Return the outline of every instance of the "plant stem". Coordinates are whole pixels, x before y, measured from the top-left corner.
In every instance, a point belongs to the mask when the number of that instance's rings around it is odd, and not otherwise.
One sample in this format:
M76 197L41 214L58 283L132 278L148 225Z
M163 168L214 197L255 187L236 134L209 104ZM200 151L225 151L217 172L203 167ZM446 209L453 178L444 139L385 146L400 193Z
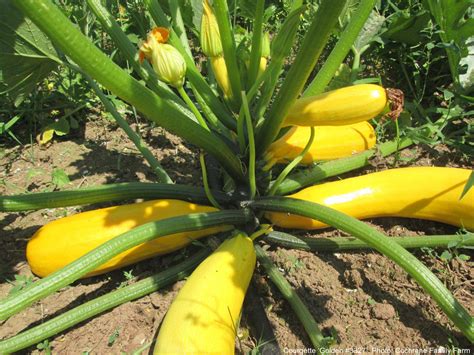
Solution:
M287 176L299 163L304 157L313 144L315 133L315 127L312 125L311 130L310 137L307 143L302 152L291 161L280 174L271 186L269 191L268 196L273 196L282 182Z
M212 194L211 190L210 190L207 176L207 172L206 165L203 152L200 152L200 163L202 172L202 176L204 188L206 195L209 201L214 207L218 209L222 209L222 208L216 200Z
M167 101L162 99L130 76L103 53L69 21L67 17L49 0L27 0L13 3L20 8L56 45L88 74L109 90L135 107L149 118L168 130L214 155L221 165L237 179L243 180L244 176L241 170L241 163L228 146L220 139L189 119L179 110Z
M404 248L392 240L363 222L331 208L307 201L281 197L272 197L249 202L250 207L260 210L290 213L318 220L339 229L356 237L392 260L403 269L421 285L426 292L432 297L448 317L463 333L470 341L474 341L474 319L450 292L442 282L422 263Z
M249 69L248 74L248 83L250 84L254 83L257 77L258 72L260 63L261 53L261 47L263 31L263 21L265 1L263 0L256 0L256 10L255 17L253 23L253 28L252 45L251 49Z
M250 192L250 198L253 199L256 194L256 177L255 175L256 157L255 140L253 130L253 125L245 92L242 91L241 95L242 101L242 105L244 112L245 117L248 136L249 146L249 161L248 172Z
M277 231L273 231L266 235L265 240L287 248L307 250L318 252L323 251L340 251L366 249L371 249L372 247L362 240L352 237L313 237L295 236L290 234ZM391 240L403 247L408 249L421 248L447 248L452 242L457 242L456 248L461 248L470 246L474 246L474 234L470 233L464 235L441 235L419 236L390 237Z
M72 190L35 193L28 193L19 195L5 196L0 196L0 212L13 212L37 210L47 208L54 208L83 205L106 202L118 201L136 199L177 199L197 203L207 203L208 200L204 190L198 187L176 184L143 183L138 182L124 183L110 184ZM222 203L230 203L231 197L223 193L213 190L213 194L218 201Z
M209 131L209 128L206 123L204 119L199 111L182 86L178 88L177 89L177 90L185 102L194 114L198 121L200 125L204 128Z
M101 101L106 109L112 116L120 127L121 127L143 156L150 166L155 174L158 178L158 182L172 184L173 182L161 165L138 134L133 131L133 130L124 118L120 114L110 100L106 96L90 76L84 73L81 73L86 79Z
M235 129L235 120L227 108L219 99L199 71L196 66L192 57L188 55L179 38L175 31L171 29L170 34L169 41L175 48L179 50L185 60L187 68L186 76L191 84L195 96L200 95L205 101L221 122L230 129ZM156 25L171 28L171 24L169 22L164 11L157 0L144 0L144 3L148 10Z
M26 308L33 303L72 283L120 253L140 244L172 234L195 230L201 230L213 226L231 224L242 224L250 221L253 215L245 210L222 211L206 213L196 213L183 216L169 218L154 222L147 223L139 226L108 241L59 270L42 279L35 282L19 292L0 301L0 320L3 320Z
M370 161L369 159L374 156L379 152L381 156L385 157L397 151L397 141L389 141L379 145L377 149L368 150L350 157L338 159L322 163L292 175L282 182L275 192L276 195L286 195L307 186L312 185L326 178L348 172L368 165ZM399 146L399 150L409 146L414 142L409 138L406 137L401 139Z
M168 3L170 9L171 17L173 20L173 28L180 40L187 54L192 57L192 53L189 45L189 41L187 36L180 8L180 2L173 0L169 0Z
M245 128L246 120L245 113L243 107L241 107L238 118L237 119L237 137L239 145L239 150L242 157L245 153L246 147L246 142L247 140L245 134Z
M287 74L280 90L271 107L267 118L258 133L257 140L259 143L259 155L263 154L277 136L284 119L300 94L316 63L331 33L347 0L323 0L320 4L310 26L295 60Z
M136 72L146 82L149 87L161 97L171 100L175 103L177 107L185 113L188 117L192 117L191 113L185 107L183 103L175 93L164 83L158 80L157 75L147 61L141 64L138 59L137 50L136 46L132 43L115 20L115 19L102 4L99 0L87 0L87 4L99 21L104 29L109 35Z
M234 36L231 25L227 3L227 0L213 0L215 14L219 29L221 39L225 62L232 90L232 101L236 107L240 107L240 98L239 94L241 91L240 72L237 63L236 48Z
M203 249L180 263L152 276L146 278L133 284L123 287L94 299L78 306L58 316L32 328L22 332L10 338L6 339L0 341L0 353L13 353L30 346L59 333L79 323L96 315L111 309L119 305L142 297L188 276L197 265L209 255L209 249Z
M311 342L315 349L319 349L327 346L323 335L321 332L317 323L306 306L296 292L260 246L255 244L255 249L258 261L272 281L277 287L283 296L288 302L302 324L309 337Z
M260 130L261 120L272 98L286 58L290 53L293 46L302 14L306 8L302 6L292 10L283 23L279 31L273 39L271 49L271 60L269 64L262 75L258 77L255 83L249 91L249 95L253 96L257 91L262 82L264 83L262 93L255 110L257 123L257 136ZM294 5L301 1L294 1L293 4Z
M303 95L304 97L317 95L323 92L326 87L330 82L342 62L347 55L368 18L375 4L376 0L361 0L357 8L351 16L350 22L349 22L341 35L336 45L333 49L322 67L305 91Z

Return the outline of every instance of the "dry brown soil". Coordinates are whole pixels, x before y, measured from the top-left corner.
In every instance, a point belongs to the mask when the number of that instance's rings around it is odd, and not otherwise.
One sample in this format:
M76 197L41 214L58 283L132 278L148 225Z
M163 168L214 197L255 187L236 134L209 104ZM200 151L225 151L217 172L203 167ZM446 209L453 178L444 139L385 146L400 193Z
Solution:
M326 335L333 334L336 341L333 352L363 352L420 349L443 350L455 346L468 349L469 343L418 285L390 260L373 252L318 253L269 247L270 255L307 305ZM98 123L88 122L81 133L42 147L36 144L19 147L7 147L0 163L0 194L9 194L49 190L54 188L51 178L52 169L60 168L66 172L72 182L63 188L69 189L107 183L130 181L153 181L153 174L123 133L107 122L102 121ZM136 301L127 303L65 331L50 340L53 354L131 354L144 345L152 343L158 328L171 302L184 281L175 284ZM125 281L124 272L132 270L133 282L164 268L173 262L178 253L145 261L130 267L76 282L0 324L0 339L6 338L116 288ZM13 286L8 280L13 280L15 275L33 276L25 259L25 246L30 236L42 225L57 218L93 208L87 206L44 210L25 213L0 213L0 298L4 298ZM277 341L282 351L288 353L311 348L311 344L298 320L278 291L258 267L253 282L275 332ZM193 148L183 144L180 139L158 128L143 131L154 152L176 182L201 185L198 159ZM441 279L464 306L473 314L474 269L471 261L453 260L447 263L428 253L417 251L416 255ZM391 236L456 233L456 228L433 222L403 219L379 219L366 222ZM435 149L425 147L403 151L402 165L470 166L445 147ZM236 345L238 351L247 353L262 343L248 321L248 314L245 308L239 332L240 338ZM390 160L380 160L377 165L367 168L364 172L386 169L391 164ZM338 231L327 230L313 234L316 238L340 235ZM34 345L24 353L41 353ZM114 333L116 341L108 341ZM141 353L150 353L149 347Z

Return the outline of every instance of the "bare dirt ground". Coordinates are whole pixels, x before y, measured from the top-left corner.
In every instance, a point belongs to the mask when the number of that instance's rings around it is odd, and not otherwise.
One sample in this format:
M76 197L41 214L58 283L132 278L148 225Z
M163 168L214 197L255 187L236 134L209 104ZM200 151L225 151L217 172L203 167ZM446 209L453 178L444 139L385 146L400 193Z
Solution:
M374 252L314 253L270 246L270 255L307 305L325 333L335 337L334 351L369 353L378 349L429 349L442 351L456 347L468 349L469 343L414 281L392 262ZM131 181L153 181L153 174L123 133L102 120L98 123L88 122L81 133L41 148L37 144L7 148L0 162L0 194L7 194L51 190L54 186L51 175L54 169L63 169L71 181L64 189L84 187L107 183ZM53 354L130 354L147 344L151 344L169 305L184 282L184 280L141 299L127 303L65 331L49 340ZM125 280L124 271L132 270L133 282L160 270L174 262L177 253L148 260L126 268L76 282L0 324L0 339L6 338L116 288ZM33 276L25 259L25 246L30 236L42 225L63 216L98 207L98 205L44 210L25 213L0 213L0 298L5 298L13 287L11 281L15 275ZM311 344L298 320L278 291L258 267L254 277L254 284L275 332L277 341L283 352L311 348ZM180 139L158 128L152 128L145 134L156 155L176 182L197 185L201 185L197 150L183 144ZM428 252L416 251L416 255L441 279L464 306L473 314L474 269L471 261L460 261L456 259L446 263ZM379 219L366 222L391 236L404 235L449 234L457 232L456 228L433 222L403 219ZM443 147L435 149L424 147L404 150L401 164L473 167ZM245 307L239 331L240 339L237 343L237 350L245 353L262 344L247 320L248 314ZM390 160L380 160L377 165L365 169L363 173L384 169L390 165ZM311 235L319 238L341 235L337 231L325 230ZM42 353L34 346L23 353ZM149 354L150 346L139 353ZM465 254L474 255L469 250L461 250Z

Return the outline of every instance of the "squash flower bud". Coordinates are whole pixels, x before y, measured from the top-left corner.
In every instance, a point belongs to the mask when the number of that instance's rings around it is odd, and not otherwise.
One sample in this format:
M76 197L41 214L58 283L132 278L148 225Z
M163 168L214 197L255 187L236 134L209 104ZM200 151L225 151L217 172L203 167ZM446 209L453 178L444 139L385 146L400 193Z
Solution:
M268 58L270 55L270 41L268 31L263 34L261 45L261 55L258 72L257 77L258 78L262 75L265 70L267 66Z
M140 62L146 57L151 63L160 80L161 80L177 88L179 88L183 86L186 69L186 63L180 52L172 46L166 43L170 32L164 28L157 27L150 32L146 41L141 45L139 53Z
M221 56L223 51L219 29L216 18L214 14L211 6L208 0L203 0L203 13L201 23L201 43L202 51L209 57L214 57Z

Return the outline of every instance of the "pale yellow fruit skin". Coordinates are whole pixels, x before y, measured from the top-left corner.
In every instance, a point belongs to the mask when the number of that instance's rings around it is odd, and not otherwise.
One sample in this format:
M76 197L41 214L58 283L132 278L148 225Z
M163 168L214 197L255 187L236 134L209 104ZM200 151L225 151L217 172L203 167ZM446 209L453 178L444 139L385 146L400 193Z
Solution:
M39 276L44 277L56 271L82 256L105 242L140 225L150 222L187 214L216 211L214 207L202 206L178 200L170 200L164 199L106 208L80 213L51 222L40 228L33 236L27 245L26 254L28 262L33 273ZM195 239L231 228L229 226L210 228L198 231L179 233L163 237L137 246L116 256L84 277L100 274L118 268L155 256L171 252L185 246Z
M301 126L332 125L346 125L369 120L377 116L386 107L387 101L386 93L383 87L371 84L361 84L330 91L320 95L298 99L289 112L284 122L284 126L296 125Z
M229 98L232 97L232 92L225 60L223 56L218 56L216 57L210 57L211 65L217 83L223 93L225 98Z
M258 72L257 77L258 78L262 75L265 70L267 66L267 58L262 56L260 59Z
M469 169L433 167L411 167L405 168L393 169L309 187L289 196L293 198L306 200L327 206L345 213L358 219L389 216L398 217L416 218L437 221L474 231L474 189L472 189L460 200L461 194L471 172ZM274 224L284 228L315 229L327 227L327 225L312 219L298 216L272 212L266 213L266 217Z
M372 126L367 122L360 122L352 125L336 126L315 126L315 135L313 143L307 153L303 158L301 164L310 164L315 161L328 160L351 156L352 155L374 147L376 143L376 135ZM303 127L295 126L290 129L288 133L283 136L272 144L265 155L265 159L272 165L275 163L282 163L289 162L301 153L309 141L311 131L311 127Z
M154 354L234 354L235 341L237 324L245 295L255 267L256 257L251 239L243 234L238 235L227 240L196 269L188 279L171 305L162 324L156 343Z

